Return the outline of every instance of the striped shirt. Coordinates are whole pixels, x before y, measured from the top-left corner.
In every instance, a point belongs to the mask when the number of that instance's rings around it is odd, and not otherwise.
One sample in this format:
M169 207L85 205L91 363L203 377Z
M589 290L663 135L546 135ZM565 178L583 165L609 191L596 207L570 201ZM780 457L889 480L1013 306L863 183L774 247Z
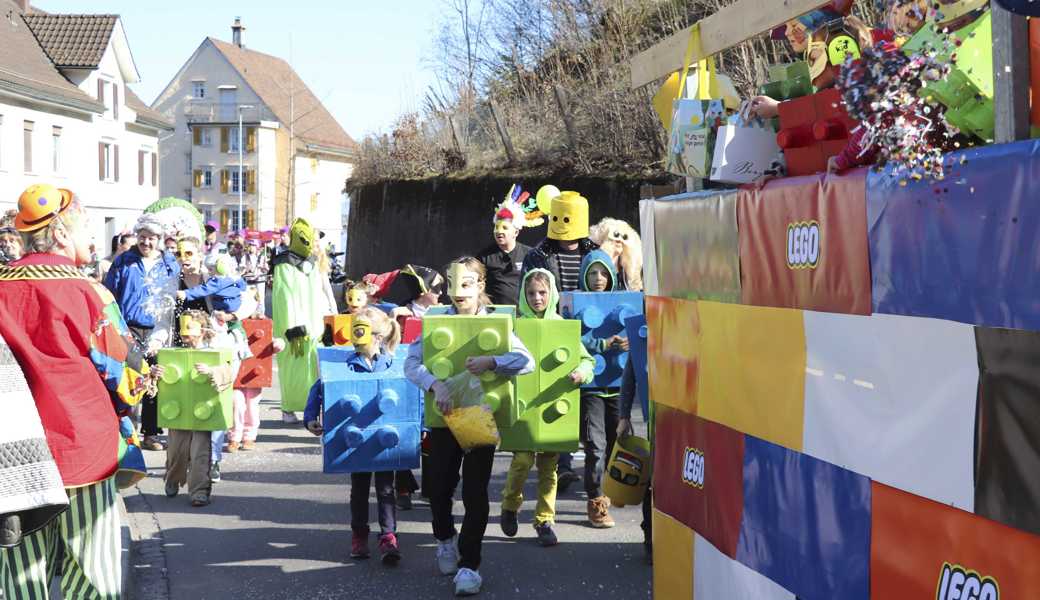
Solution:
M560 292L572 291L579 288L580 268L582 257L578 250L572 252L562 251L557 255L559 264L560 278Z

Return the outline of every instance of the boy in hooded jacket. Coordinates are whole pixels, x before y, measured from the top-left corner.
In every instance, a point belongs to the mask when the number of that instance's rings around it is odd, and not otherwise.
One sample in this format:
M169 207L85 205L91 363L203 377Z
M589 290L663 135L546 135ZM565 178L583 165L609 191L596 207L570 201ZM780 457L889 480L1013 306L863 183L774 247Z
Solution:
M603 472L615 441L619 418L619 405L620 387L586 388L582 390L580 435L585 454L584 483L587 499L588 522L594 528L611 528L616 524L609 513L610 500L602 491ZM611 257L603 251L597 249L586 255L581 264L579 288L586 292L609 292L617 290L618 276ZM595 338L590 331L582 336L583 345L591 354L601 354L612 348L627 352L629 347L628 339L617 334L608 338Z
M538 476L538 497L534 523L539 544L546 547L555 545L559 542L552 528L555 516L555 503L557 492L557 472L558 452L515 452L508 473L504 488L500 523L503 531L509 537L515 536L518 529L518 513L523 501L523 486L532 466L537 464ZM559 296L553 274L547 270L536 268L526 273L521 282L518 310L520 318L560 320L564 319L558 313ZM593 381L595 361L582 344L581 355L578 367L567 376L576 387Z

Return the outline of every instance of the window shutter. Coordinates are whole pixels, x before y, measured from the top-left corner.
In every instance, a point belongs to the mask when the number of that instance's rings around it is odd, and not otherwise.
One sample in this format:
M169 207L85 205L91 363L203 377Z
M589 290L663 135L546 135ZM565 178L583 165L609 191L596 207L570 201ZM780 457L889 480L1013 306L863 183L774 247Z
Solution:
M255 152L257 131L255 127L247 127L246 151L250 153Z
M229 221L230 216L228 208L223 208L225 209L221 209L220 216L220 224L222 232L228 231Z
M220 150L223 154L228 152L228 147L229 127L221 127L220 129L221 133Z
M99 141L98 147L99 181L104 181L105 177L105 162L104 158L105 152L104 143L100 142Z
M254 209L250 208L246 210L246 228L251 229L255 229L255 213Z
M113 145L113 165L114 181L118 183L120 178L119 161L119 145Z
M104 87L105 83L100 77L97 81L97 98L100 103L104 104Z
M112 95L113 117L118 120L119 114L119 98L118 87L114 82L112 85Z
M202 132L200 127L194 127L192 131L193 137L193 145L197 146L201 145L201 136Z
M229 183L230 175L227 169L221 169L221 193L227 194L229 189Z
M153 187L157 187L157 153L153 152L151 154L151 183Z
M249 170L245 172L247 185L246 189L247 193L252 194L256 193L256 170Z
M203 174L202 170L197 169L193 171L193 186L196 188L201 188L203 179Z
M138 185L144 185L144 164L145 152L140 150L138 152Z

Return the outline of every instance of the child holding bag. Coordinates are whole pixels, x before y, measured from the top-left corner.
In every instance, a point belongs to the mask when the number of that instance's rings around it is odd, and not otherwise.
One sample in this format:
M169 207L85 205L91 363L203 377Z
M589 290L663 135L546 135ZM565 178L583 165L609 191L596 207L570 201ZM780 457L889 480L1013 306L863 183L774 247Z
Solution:
M429 431L430 449L428 464L429 490L434 533L438 543L437 564L442 575L454 575L455 595L473 595L479 593L482 583L479 571L482 541L486 530L489 512L488 488L495 452L494 446L478 447L465 452L450 430L444 427L434 427ZM464 315L485 315L490 301L485 293L486 273L484 265L475 258L467 256L456 259L447 268L448 291L453 305L447 314ZM466 369L476 377L490 370L500 376L511 377L533 372L534 358L516 335L511 333L511 351L498 356L471 356L466 359ZM438 409L443 413L451 412L451 393L446 382L438 379L423 365L423 343L416 343L411 346L405 365L405 375L422 390L434 392ZM465 514L457 545L452 506L452 495L460 480L460 468Z

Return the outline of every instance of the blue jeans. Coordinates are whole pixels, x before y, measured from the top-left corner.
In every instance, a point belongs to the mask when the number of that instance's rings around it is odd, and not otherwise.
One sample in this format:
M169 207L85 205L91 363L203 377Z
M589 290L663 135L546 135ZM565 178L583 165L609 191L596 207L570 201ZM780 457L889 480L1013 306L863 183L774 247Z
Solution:
M573 472L572 463L573 458L571 453L561 453L559 456L557 470L558 473L570 471Z
M226 438L226 430L221 430L211 432L211 463L219 462L222 458L222 446L224 445Z

